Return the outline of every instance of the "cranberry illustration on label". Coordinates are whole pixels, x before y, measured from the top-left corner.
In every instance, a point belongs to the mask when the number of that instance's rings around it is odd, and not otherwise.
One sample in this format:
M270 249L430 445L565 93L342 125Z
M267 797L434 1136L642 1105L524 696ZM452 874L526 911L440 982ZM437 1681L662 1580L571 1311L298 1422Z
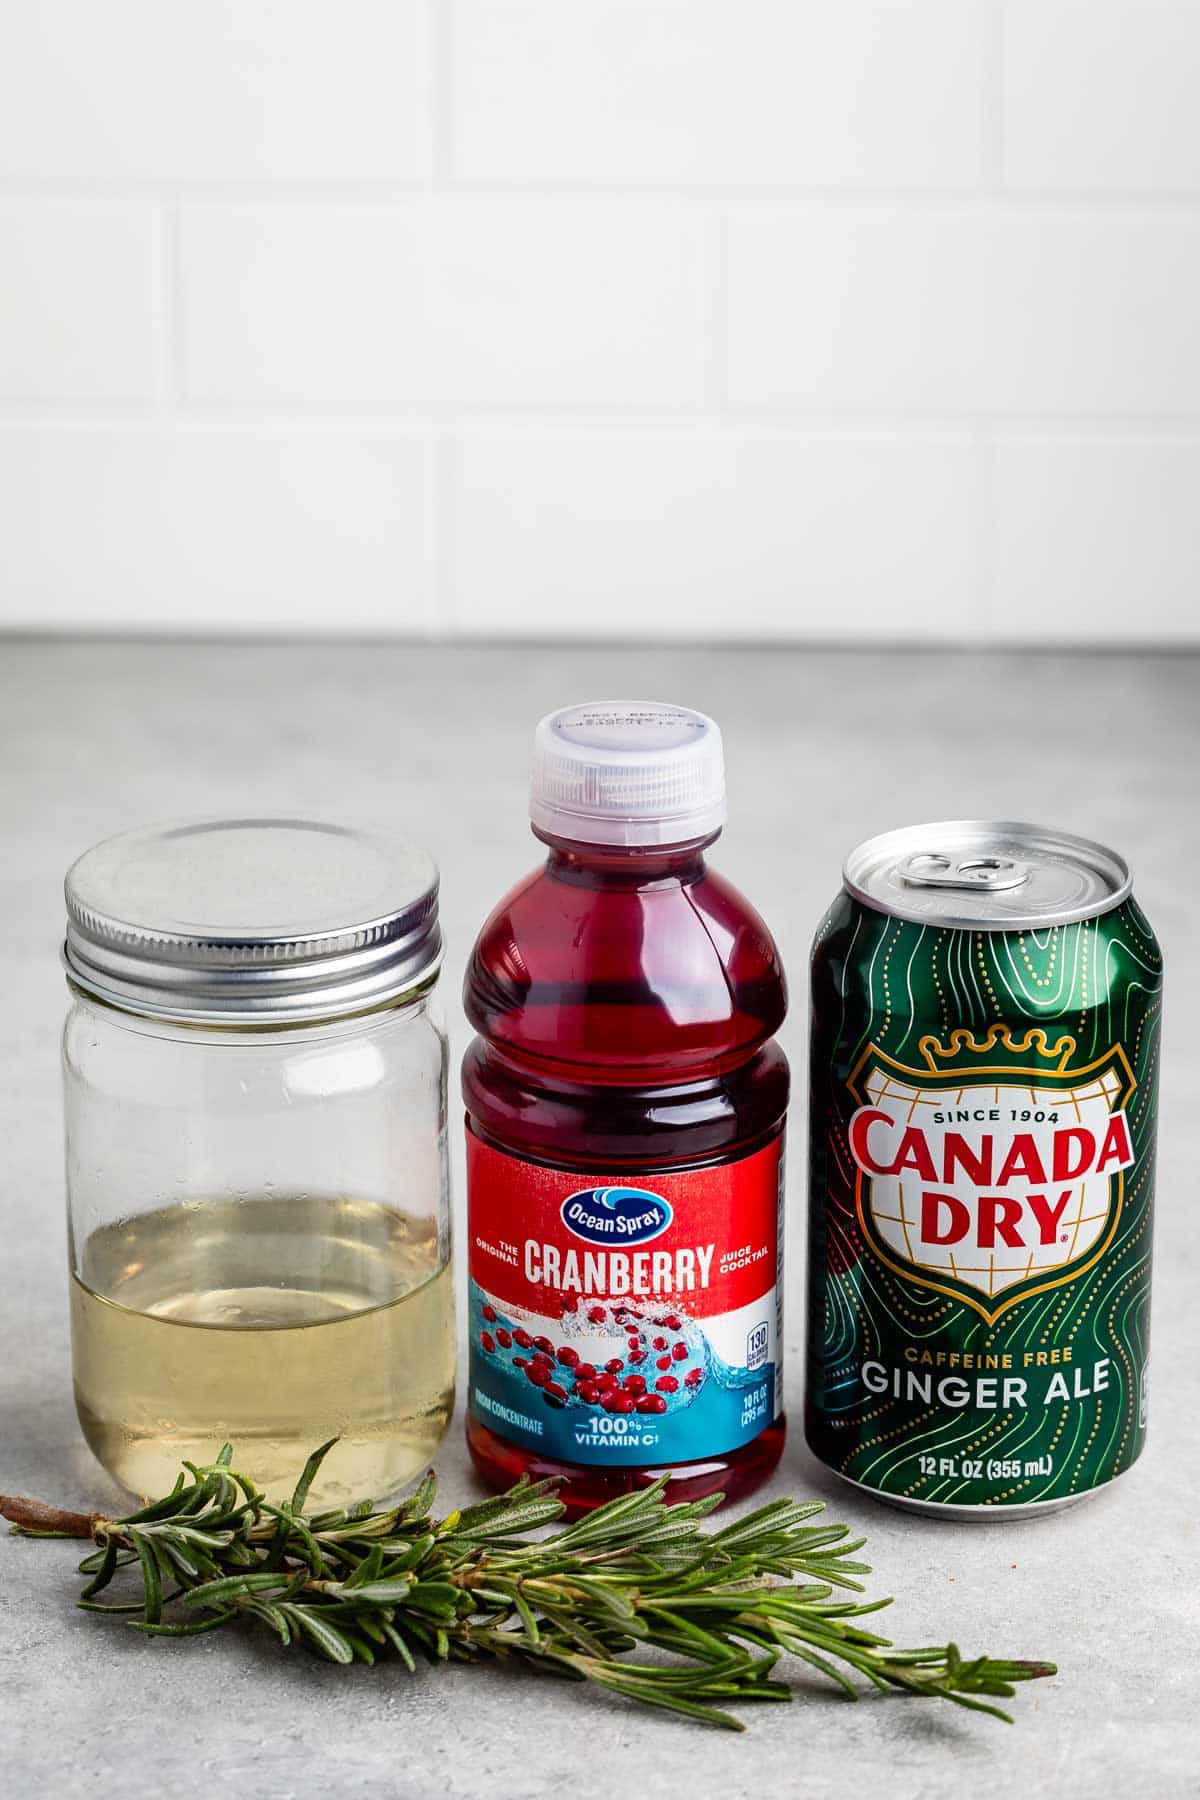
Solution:
M472 1337L482 1353L473 1372L474 1405L495 1405L507 1428L577 1456L587 1452L618 1466L638 1458L668 1460L681 1445L684 1456L718 1428L728 1442L758 1427L772 1390L777 1252L772 1241L778 1200L779 1149L772 1145L745 1169L761 1211L750 1214L736 1244L720 1243L701 1207L689 1217L676 1192L669 1199L647 1186L578 1187L568 1181L514 1221L507 1235L518 1251L511 1274L494 1267L490 1291L472 1281L472 1303L479 1325ZM618 1300L586 1293L589 1282L610 1290L613 1279L632 1290ZM530 1412L518 1396L539 1388L550 1412ZM504 1167L508 1160L487 1147L471 1145L471 1155ZM546 1276L578 1287L546 1291ZM686 1298L689 1304L663 1307L664 1293ZM570 1291L574 1306L558 1307L562 1291ZM696 1178L672 1176L659 1185L679 1184Z

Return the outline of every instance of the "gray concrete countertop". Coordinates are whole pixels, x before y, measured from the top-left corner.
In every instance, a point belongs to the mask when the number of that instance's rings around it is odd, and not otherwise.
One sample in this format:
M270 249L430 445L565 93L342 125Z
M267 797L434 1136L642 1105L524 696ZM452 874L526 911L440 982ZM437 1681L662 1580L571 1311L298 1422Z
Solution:
M775 926L793 979L794 1008L784 1038L796 1068L804 1063L805 965L811 929L836 887L843 848L890 823L969 815L1046 818L1124 848L1168 959L1150 1450L1117 1488L1062 1516L982 1527L923 1522L879 1507L824 1475L794 1432L773 1492L813 1493L868 1538L877 1591L897 1596L891 1628L908 1643L954 1638L964 1650L1055 1657L1062 1674L1018 1695L1014 1729L934 1704L868 1697L856 1706L799 1679L793 1706L748 1712L745 1736L709 1733L570 1688L494 1671L335 1670L229 1633L178 1644L151 1643L74 1610L76 1547L0 1537L0 1785L9 1796L252 1795L552 1796L573 1791L640 1796L921 1795L926 1800L1132 1793L1166 1797L1200 1792L1196 1688L1199 1308L1192 1179L1200 1160L1200 1050L1191 1024L1200 958L1197 772L1200 755L1200 659L774 651L421 648L395 646L0 641L0 1133L0 1489L101 1506L116 1497L83 1445L71 1409L56 1040L65 997L57 959L63 869L82 847L130 824L180 813L305 809L395 824L429 846L441 864L449 956L443 990L456 1053L466 1038L457 994L466 951L485 910L536 857L524 820L530 728L553 704L616 692L679 699L714 713L726 731L732 821L716 858ZM794 1154L788 1293L793 1396L797 1395L802 1301L802 1155ZM437 1462L451 1500L474 1492L456 1423ZM803 1142L803 1082L791 1130Z

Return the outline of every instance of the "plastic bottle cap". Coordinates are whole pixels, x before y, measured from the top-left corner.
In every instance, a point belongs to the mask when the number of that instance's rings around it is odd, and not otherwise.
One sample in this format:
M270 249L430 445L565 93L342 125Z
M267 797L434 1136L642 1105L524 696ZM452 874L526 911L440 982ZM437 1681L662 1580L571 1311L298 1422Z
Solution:
M530 817L538 832L569 841L618 846L681 844L714 835L726 818L723 752L720 730L711 718L686 708L651 702L616 701L587 703L563 708L540 720L535 733Z

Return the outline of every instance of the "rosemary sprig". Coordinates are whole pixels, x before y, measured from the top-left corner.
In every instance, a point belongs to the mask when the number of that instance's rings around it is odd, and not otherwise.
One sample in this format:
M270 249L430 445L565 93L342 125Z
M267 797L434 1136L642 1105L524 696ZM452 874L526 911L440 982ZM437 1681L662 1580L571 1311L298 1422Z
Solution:
M1013 1695L1015 1683L1055 1674L1053 1663L962 1658L954 1645L900 1650L859 1621L891 1603L834 1599L835 1590L862 1593L858 1577L868 1572L845 1525L810 1524L823 1504L781 1499L712 1532L701 1527L721 1496L672 1506L663 1499L664 1480L627 1495L538 1540L526 1535L560 1519L565 1509L548 1482L521 1482L507 1493L435 1520L432 1473L402 1502L377 1512L370 1501L305 1518L302 1508L329 1443L310 1457L290 1504L271 1506L251 1480L235 1471L229 1445L209 1468L187 1463L170 1495L120 1520L0 1497L0 1511L25 1536L89 1536L97 1547L79 1567L88 1580L78 1604L154 1636L187 1637L250 1620L342 1666L392 1657L414 1672L418 1657L432 1662L513 1662L608 1689L627 1698L716 1726L743 1729L725 1705L791 1699L791 1689L773 1674L784 1655L796 1657L857 1699L862 1681L882 1690L940 1698L1008 1720L993 1700ZM95 1598L125 1572L141 1582L133 1600L112 1603Z

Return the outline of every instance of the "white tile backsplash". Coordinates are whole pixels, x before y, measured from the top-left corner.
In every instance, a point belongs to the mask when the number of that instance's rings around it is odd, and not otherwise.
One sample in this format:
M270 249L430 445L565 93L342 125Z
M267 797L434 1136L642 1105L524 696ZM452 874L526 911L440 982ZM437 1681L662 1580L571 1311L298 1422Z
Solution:
M1200 0L474 0L29 0L0 18L0 626L353 629L467 634L960 641L1200 642L1200 332Z
M458 629L486 635L823 638L881 637L899 643L971 635L976 591L973 453L967 441L810 440L784 434L622 432L477 434L459 446L449 494L455 536L449 600Z
M1047 441L1003 438L996 449L994 634L1000 640L1085 646L1098 635L1111 644L1200 638L1200 442L1075 440Z
M502 195L485 199L460 194L382 204L187 205L180 224L184 299L182 348L184 389L187 399L231 405L438 412L452 407L612 405L696 406L703 400L709 362L709 237L697 208L668 201Z
M1156 191L1200 191L1200 8L1193 0L1003 0L1003 53L1004 177L1014 189L1105 190L1153 196Z
M1014 207L1003 201L964 207L925 209L763 209L746 212L731 225L728 284L730 391L733 402L759 407L798 407L827 414L842 412L1080 416L1200 413L1200 357L1195 352L1195 326L1179 296L1200 294L1200 211Z
M4 8L0 36L0 179L139 182L420 180L430 172L433 147L429 0L234 0L18 0Z
M978 175L982 0L691 0L454 0L451 10L453 171L472 181L562 181L643 184L690 182L970 188Z
M982 217L968 209L921 211L811 207L747 209L731 221L728 240L727 306L729 393L735 405L802 409L818 412L930 413L971 412L985 368L978 354L983 334Z
M151 206L130 202L11 199L0 198L0 399L21 402L149 400L154 396L158 363L156 308L159 226Z
M308 630L368 629L425 632L431 623L429 455L421 441L383 434L131 426L0 428L0 490L12 529L4 530L2 548L7 622L23 628L261 629Z

